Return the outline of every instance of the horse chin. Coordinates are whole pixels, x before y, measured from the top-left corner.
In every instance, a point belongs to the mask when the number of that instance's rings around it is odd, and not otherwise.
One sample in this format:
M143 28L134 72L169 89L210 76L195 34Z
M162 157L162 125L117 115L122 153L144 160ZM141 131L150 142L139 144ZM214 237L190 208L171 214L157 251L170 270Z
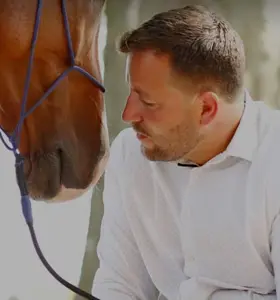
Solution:
M72 200L74 200L80 197L86 193L87 191L95 186L94 184L90 185L89 185L87 189L80 190L76 189L71 189L67 188L62 185L60 190L58 194L53 198L46 201L45 202L50 204L55 203L59 203L68 202Z
M68 202L77 199L93 188L97 185L104 172L109 156L109 152L106 152L102 159L99 162L93 173L93 179L91 183L89 184L87 188L83 189L78 189L68 188L63 185L61 185L60 189L56 196L52 198L48 199L44 201L50 204Z

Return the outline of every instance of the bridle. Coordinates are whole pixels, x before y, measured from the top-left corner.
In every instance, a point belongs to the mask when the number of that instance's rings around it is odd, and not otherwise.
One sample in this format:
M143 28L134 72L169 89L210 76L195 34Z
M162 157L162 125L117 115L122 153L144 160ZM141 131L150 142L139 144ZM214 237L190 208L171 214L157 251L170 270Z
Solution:
M79 295L87 299L94 300L99 300L99 299L71 284L58 275L49 264L43 255L38 243L34 229L31 203L27 187L25 180L23 164L24 162L24 157L20 154L18 149L19 141L19 135L25 119L49 96L63 78L67 76L69 72L74 70L80 72L85 76L97 87L104 93L106 88L90 74L82 68L76 65L75 64L75 55L73 49L67 14L65 0L61 0L61 8L67 41L70 63L70 67L65 70L51 85L48 89L35 105L30 108L27 112L25 111L27 100L35 49L39 28L42 9L42 4L43 0L38 0L37 5L34 28L33 34L31 42L31 47L29 59L22 100L19 120L13 133L9 135L0 125L0 138L7 149L13 152L15 157L15 166L17 182L20 191L22 210L25 220L28 226L35 249L40 259L49 272L62 284L69 289ZM11 145L6 142L1 132L2 130Z

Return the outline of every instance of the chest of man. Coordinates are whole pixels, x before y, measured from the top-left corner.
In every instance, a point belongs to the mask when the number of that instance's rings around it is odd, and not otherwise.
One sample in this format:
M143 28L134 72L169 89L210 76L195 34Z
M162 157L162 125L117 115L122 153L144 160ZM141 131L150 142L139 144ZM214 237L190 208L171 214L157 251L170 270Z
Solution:
M198 168L183 168L168 164L164 165L156 164L152 167L150 176L131 177L131 188L125 201L125 205L129 221L144 262L150 275L158 289L171 297L176 297L180 289L188 289L192 278L201 283L213 287L240 290L248 289L262 293L267 293L275 289L269 253L269 229L266 216L266 202L262 178L253 173L250 163L244 160L230 159L221 163Z

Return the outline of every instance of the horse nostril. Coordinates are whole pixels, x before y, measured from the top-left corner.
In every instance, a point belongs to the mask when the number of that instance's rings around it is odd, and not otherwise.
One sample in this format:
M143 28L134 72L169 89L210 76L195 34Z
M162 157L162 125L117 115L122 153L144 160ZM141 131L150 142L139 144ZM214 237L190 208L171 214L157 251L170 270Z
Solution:
M52 198L57 194L60 189L61 185L61 176L60 159L57 150L47 152L40 152L34 153L31 158L26 160L25 167L28 173L27 177L27 181L28 187L31 197L38 199L48 199Z

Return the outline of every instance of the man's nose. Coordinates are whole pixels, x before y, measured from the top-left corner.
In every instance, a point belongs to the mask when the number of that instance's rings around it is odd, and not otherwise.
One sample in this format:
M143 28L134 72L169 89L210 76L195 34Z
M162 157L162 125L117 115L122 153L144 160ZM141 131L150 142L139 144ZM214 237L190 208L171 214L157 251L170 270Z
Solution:
M132 123L136 123L142 120L141 112L141 108L137 100L138 99L133 99L133 97L129 96L126 103L124 110L122 114L122 118L124 122Z

